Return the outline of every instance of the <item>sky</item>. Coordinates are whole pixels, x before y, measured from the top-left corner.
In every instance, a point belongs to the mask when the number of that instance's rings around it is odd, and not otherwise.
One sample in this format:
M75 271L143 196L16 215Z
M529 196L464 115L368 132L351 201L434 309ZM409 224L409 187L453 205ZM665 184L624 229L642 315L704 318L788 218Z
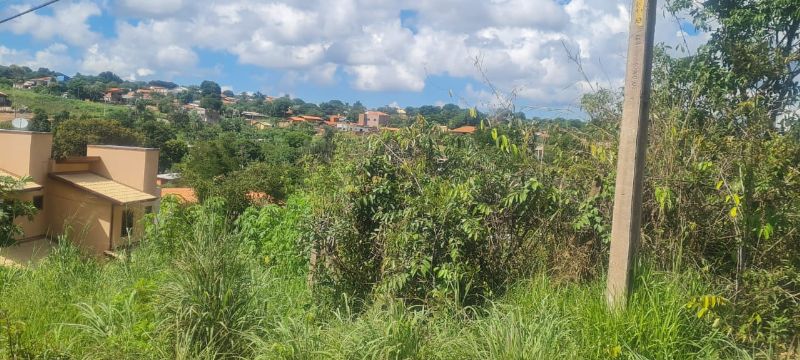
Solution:
M438 105L449 103L489 110L498 103L490 88L514 95L516 108L531 115L550 117L582 117L578 106L581 95L599 87L619 88L623 84L630 0L435 0L411 1L381 0L277 0L63 0L41 10L0 25L0 64L45 67L70 75L75 73L94 74L109 70L128 80L166 80L189 86L210 79L237 93L258 91L271 96L291 95L314 103L336 99L351 103L359 100L368 107ZM686 42L692 50L707 40L707 34L696 32L689 23L666 13L660 0L655 41L674 46ZM39 4L45 0L4 0L0 15L6 17ZM569 55L580 60L583 73Z

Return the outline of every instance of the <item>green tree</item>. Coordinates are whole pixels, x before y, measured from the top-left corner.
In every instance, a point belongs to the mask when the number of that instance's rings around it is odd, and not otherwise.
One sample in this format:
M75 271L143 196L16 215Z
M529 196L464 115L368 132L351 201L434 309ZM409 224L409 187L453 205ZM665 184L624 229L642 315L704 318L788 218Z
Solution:
M68 111L64 110L60 112L55 114L52 121L52 129L56 129L60 124L70 119L70 114Z
M181 162L188 153L188 144L181 140L172 139L165 142L160 148L160 154L159 167L162 171L170 169L173 165Z
M86 146L90 144L106 145L137 146L141 145L145 140L143 135L135 130L124 127L119 122L112 120L89 119L65 120L56 130L56 136L53 143L53 156L56 158L62 158L70 156L82 156L86 154Z
M40 109L34 110L34 115L29 124L28 128L30 131L45 132L51 132L51 124L47 114L44 110Z
M347 115L348 120L353 122L357 121L359 115L362 114L367 111L366 107L359 101L356 101L351 107Z
M186 111L174 111L168 115L168 120L176 129L183 130L187 129L191 123L191 119L189 115Z
M160 148L168 141L176 138L176 133L170 124L157 120L145 120L137 123L136 129L144 136L143 146L153 148Z
M201 94L201 107L218 112L222 110L221 90L220 86L216 82L210 81L203 81L200 86Z
M288 111L292 105L292 101L287 96L274 99L268 105L268 115L278 118L283 118L287 116Z
M16 192L23 187L28 178L18 179L0 175L0 247L7 246L13 244L16 237L23 234L20 226L14 223L14 220L19 217L28 217L30 220L36 214L37 210L31 202L22 200L16 196Z
M676 11L689 11L696 28L711 32L711 38L691 60L688 79L699 84L695 89L701 92L691 97L696 100L692 106L705 110L701 116L725 109L731 109L754 98L769 111L768 121L773 122L786 111L788 105L797 103L800 92L797 81L800 74L800 2L792 0L711 0L700 2L685 0L671 1L671 10Z
M123 80L118 76L112 72L108 71L104 71L106 72L101 72L97 77L99 81L106 83L114 83L119 84L123 82Z

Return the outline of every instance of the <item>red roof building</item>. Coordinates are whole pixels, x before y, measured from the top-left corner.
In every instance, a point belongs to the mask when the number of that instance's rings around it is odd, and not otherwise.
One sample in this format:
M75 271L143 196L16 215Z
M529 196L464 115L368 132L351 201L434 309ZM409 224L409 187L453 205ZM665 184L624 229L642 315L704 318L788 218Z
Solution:
M473 126L461 126L461 127L454 129L450 130L451 133L464 135L462 134L471 134L475 132L477 127Z

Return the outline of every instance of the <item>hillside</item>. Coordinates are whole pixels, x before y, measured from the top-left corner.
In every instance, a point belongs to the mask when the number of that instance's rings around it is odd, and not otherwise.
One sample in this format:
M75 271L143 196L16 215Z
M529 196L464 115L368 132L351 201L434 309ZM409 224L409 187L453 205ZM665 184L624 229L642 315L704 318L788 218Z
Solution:
M0 88L0 92L6 93L16 109L25 106L32 111L35 109L41 109L45 111L49 114L55 114L64 111L69 112L72 116L79 117L102 118L110 112L125 109L124 107L95 102L84 101L46 94L43 94L32 91L9 88ZM13 119L13 114L4 113L0 113L0 121Z

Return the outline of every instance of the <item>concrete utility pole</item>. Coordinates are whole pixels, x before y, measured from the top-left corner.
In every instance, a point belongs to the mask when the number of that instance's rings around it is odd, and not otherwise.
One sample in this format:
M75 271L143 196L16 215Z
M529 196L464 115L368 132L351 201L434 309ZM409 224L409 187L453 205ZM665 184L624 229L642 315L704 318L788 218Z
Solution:
M621 122L616 184L612 226L612 234L607 287L607 297L610 308L625 308L631 283L632 271L635 255L640 239L641 224L642 192L649 118L649 103L656 7L657 0L633 0L632 4L623 110L623 117Z

